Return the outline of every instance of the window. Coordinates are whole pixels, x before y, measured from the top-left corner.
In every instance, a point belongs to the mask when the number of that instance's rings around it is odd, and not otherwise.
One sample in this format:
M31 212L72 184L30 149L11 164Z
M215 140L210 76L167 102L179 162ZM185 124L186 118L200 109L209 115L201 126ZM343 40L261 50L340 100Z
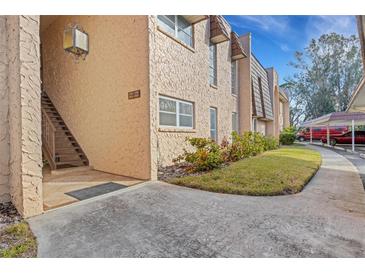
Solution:
M236 112L233 112L232 115L232 131L238 132L238 116Z
M191 47L193 46L193 32L192 25L183 18L185 17L178 15L158 15L158 24L161 28L164 31L168 33L181 41L187 45Z
M254 118L252 120L252 130L253 132L257 132L257 120L258 119Z
M238 69L237 62L238 61L233 61L231 64L231 90L232 94L238 95L238 79L237 74L238 76L237 67Z
M216 86L217 86L217 48L215 44L210 44L209 49L209 84Z
M212 107L210 109L210 138L215 141L217 142L217 109Z
M193 104L189 102L174 99L160 96L159 101L159 122L160 126L174 127L185 128L193 128Z

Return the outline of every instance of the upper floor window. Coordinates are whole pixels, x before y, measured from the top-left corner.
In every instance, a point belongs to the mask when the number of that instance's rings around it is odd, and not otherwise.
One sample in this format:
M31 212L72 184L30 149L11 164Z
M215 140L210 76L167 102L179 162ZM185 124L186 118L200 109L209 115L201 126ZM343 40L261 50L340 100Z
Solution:
M238 95L238 75L237 68L238 70L237 61L232 61L231 66L231 90L232 94Z
M170 98L161 96L159 98L159 122L160 126L175 127L184 128L188 128L193 129L193 104L189 102Z
M210 44L209 49L209 83L212 85L217 86L217 49L216 44Z
M161 28L164 31L168 33L181 41L187 45L191 47L193 47L193 33L192 24L191 24L185 20L183 16L177 15L159 15L157 16L158 20L158 24Z

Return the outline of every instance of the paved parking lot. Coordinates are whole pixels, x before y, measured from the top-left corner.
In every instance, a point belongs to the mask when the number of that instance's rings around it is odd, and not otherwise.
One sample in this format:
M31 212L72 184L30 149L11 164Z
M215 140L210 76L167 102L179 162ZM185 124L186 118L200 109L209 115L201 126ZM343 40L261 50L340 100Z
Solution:
M323 155L322 166L314 178L300 194L270 197L254 197L213 193L181 187L160 182L149 182L127 188L104 196L54 210L29 220L31 227L38 239L39 244L38 255L42 257L365 257L365 195L361 180L355 167L344 157L331 150L316 147Z

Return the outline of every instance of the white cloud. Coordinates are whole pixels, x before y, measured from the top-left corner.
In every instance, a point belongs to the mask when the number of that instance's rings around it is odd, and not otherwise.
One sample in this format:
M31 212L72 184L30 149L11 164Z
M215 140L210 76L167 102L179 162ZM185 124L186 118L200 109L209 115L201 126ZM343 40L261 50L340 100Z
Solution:
M290 30L289 18L285 16L239 16L239 21L240 23L235 22L235 25L239 27L239 24L245 24L245 21L249 21L251 27L260 29L267 32L271 32L280 33L284 34Z
M354 16L311 16L308 21L306 25L305 30L308 40L319 37L323 34L326 34L334 32L341 34L346 35L356 34L357 30Z
M282 51L287 52L291 51L291 50L287 44L280 44L279 46Z

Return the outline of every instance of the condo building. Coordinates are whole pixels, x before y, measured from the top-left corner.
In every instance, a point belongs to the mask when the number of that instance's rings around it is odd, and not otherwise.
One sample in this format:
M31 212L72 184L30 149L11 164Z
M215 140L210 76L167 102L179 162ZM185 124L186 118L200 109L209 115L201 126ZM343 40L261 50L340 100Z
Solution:
M278 138L281 130L289 125L289 107L288 96L279 88L277 71L273 68L265 68L252 52L251 33L239 36L226 21L223 16L215 15L159 15L155 16L0 16L0 202L11 200L23 216L32 216L44 212L42 184L44 162L52 171L70 168L88 166L93 170L145 180L156 180L159 167L171 165L174 158L188 148L186 137L208 137L219 143L233 132L255 131Z

